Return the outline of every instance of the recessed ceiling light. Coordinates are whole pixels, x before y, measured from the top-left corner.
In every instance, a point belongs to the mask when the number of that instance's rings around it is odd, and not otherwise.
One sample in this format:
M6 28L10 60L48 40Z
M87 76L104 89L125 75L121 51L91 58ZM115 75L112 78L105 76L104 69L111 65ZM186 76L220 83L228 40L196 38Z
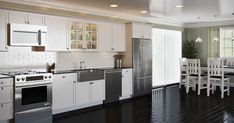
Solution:
M110 7L115 8L119 6L116 4L111 4Z
M184 6L182 5L176 5L177 8L182 8Z
M144 11L139 11L143 14L145 14L149 11L142 10Z
M183 0L176 0L176 7L178 8L182 8L183 6Z

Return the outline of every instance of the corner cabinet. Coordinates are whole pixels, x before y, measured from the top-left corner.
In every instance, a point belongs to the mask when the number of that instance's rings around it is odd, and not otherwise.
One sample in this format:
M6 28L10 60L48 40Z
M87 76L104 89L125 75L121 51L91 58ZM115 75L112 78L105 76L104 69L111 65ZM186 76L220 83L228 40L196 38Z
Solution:
M6 35L7 37L6 31L7 33L7 22L6 24L7 20L7 12L1 11L0 12L0 51L7 51L7 38Z
M72 50L96 50L97 48L97 37L98 33L97 32L98 24L94 22L86 22L82 20L74 19L69 19L69 27L68 31L69 35L69 49Z
M67 34L68 20L67 18L54 16L46 16L45 19L45 25L47 26L48 32L48 39L46 47L46 51L66 51L68 50L67 41Z

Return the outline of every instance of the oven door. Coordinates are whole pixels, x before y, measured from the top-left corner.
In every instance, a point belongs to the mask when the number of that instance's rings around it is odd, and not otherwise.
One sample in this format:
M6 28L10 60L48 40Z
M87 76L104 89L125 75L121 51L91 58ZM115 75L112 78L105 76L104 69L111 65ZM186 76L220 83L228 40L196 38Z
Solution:
M52 85L50 84L46 84L44 85L28 86L20 87L16 87L15 92L15 112L19 112L28 110L40 108L52 106Z

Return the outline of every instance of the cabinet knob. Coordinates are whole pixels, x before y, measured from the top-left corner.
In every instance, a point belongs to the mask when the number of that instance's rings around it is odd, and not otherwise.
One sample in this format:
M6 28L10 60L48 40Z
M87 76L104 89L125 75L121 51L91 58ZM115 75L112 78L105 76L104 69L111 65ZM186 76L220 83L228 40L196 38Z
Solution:
M0 84L4 84L4 82L0 82Z
M29 20L27 23L30 24Z
M67 78L64 76L62 76L62 78Z
M1 89L2 90L4 90L3 86Z
M3 103L1 106L2 107L4 107Z
M90 84L93 84L93 82L90 82Z
M73 83L76 83L76 81L73 81Z
M111 50L114 50L114 48L111 48Z

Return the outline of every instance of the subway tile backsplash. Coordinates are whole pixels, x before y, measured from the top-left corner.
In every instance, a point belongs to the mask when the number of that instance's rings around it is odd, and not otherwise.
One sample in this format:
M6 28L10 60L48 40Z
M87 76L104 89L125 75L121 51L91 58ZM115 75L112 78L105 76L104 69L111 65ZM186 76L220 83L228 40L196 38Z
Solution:
M14 68L37 67L45 67L46 65L46 63L51 63L56 62L57 54L58 53L52 52L33 52L31 51L31 47L9 47L9 48L8 52L0 52L0 69L10 68Z

